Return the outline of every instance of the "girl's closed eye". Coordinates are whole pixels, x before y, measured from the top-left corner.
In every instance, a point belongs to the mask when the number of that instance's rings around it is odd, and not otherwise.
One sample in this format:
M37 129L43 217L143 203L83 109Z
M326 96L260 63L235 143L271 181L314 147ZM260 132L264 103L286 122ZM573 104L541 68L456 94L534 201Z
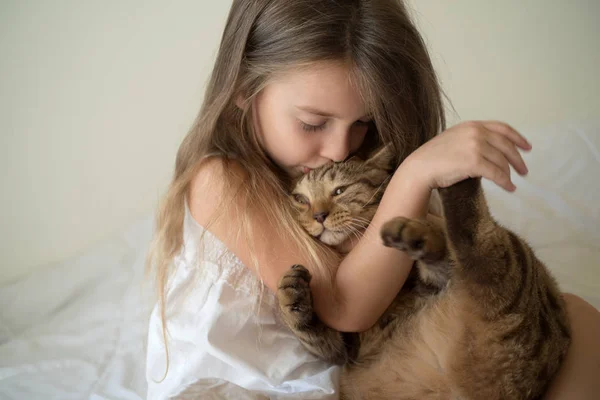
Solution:
M324 130L327 124L327 120L321 124L313 125L315 124L309 124L300 120L299 121L301 125L301 126L304 131L313 132ZM371 121L358 120L353 124L356 126L368 126Z
M324 123L315 125L306 123L300 120L299 120L301 127L304 131L310 132L314 132L319 131L325 129L327 122L322 122Z

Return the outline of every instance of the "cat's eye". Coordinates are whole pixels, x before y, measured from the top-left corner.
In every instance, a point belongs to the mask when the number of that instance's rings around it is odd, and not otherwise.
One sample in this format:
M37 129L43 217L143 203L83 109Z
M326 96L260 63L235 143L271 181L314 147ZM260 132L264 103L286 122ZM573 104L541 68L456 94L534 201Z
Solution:
M336 188L332 191L332 195L335 196L341 195L346 189L346 187L341 186Z
M297 194L293 194L293 197L295 201L301 204L305 205L309 204L309 203L308 199L304 196L296 193Z

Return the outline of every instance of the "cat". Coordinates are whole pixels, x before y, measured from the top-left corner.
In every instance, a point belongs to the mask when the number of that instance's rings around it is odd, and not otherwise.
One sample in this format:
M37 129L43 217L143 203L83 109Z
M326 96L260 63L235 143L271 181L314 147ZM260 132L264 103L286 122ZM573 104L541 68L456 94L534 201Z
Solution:
M283 320L310 352L327 361L343 365L340 381L340 399L378 399L536 399L542 396L565 356L571 337L564 301L554 279L526 242L494 220L489 211L479 178L470 178L438 191L443 207L443 222L397 217L385 223L380 233L384 245L407 253L415 262L415 266L396 298L374 326L362 333L344 333L333 330L320 321L313 309L310 288L311 273L302 265L293 265L281 279L276 294ZM301 224L308 233L331 246L337 246L368 224L375 212L393 170L391 150L384 148L365 161L353 158L341 163L331 163L302 176L294 186L292 197Z

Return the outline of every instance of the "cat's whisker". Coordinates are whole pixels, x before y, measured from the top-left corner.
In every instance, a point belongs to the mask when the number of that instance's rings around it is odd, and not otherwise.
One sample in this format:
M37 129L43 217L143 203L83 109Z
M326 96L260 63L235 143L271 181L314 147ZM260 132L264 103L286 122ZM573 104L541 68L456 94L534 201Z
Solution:
M370 221L371 220L364 217L358 216L352 216L348 219L350 219L354 221L358 221L365 222L369 223Z
M367 228L369 224L364 222L352 221L353 222L349 222L348 225L359 229L363 229L363 230Z
M362 234L366 228L365 226L359 225L348 225L348 231L352 231L357 232L360 234Z
M358 216L356 216L352 218L354 220L364 222L368 224L370 223L370 220L366 218Z
M360 240L362 238L362 234L359 234L359 232L353 232L353 235L357 238L355 239Z
M342 233L348 237L352 236L356 237L356 239L360 240L361 236L360 235L360 229L358 229L352 226L346 226L339 232Z
M345 230L348 232L359 232L360 228L352 225L348 225Z
M353 226L363 227L363 228L368 226L370 224L366 221L361 221L353 220L349 220L347 223L348 225Z
M356 229L355 227L350 228L353 229L350 231L349 229L349 233L355 235L355 237L359 240L366 240L370 243L374 243L378 244L380 243L380 239L378 235L373 236L375 237L365 236L364 234L366 227L361 227L360 229Z
M343 232L348 233L360 233L364 228L364 226L360 225L357 224L351 221L349 221L347 225L345 225L342 229Z
M365 227L369 225L370 223L370 221L366 220L362 220L354 219L353 218L352 223L355 224L361 225Z

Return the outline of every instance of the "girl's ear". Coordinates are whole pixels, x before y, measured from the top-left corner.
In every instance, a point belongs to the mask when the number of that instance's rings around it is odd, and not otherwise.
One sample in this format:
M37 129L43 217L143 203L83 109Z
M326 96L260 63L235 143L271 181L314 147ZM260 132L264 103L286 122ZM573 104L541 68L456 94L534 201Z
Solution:
M386 170L392 170L396 167L395 164L396 159L395 155L393 151L393 146L389 144L373 152L366 162L367 165L374 168Z

